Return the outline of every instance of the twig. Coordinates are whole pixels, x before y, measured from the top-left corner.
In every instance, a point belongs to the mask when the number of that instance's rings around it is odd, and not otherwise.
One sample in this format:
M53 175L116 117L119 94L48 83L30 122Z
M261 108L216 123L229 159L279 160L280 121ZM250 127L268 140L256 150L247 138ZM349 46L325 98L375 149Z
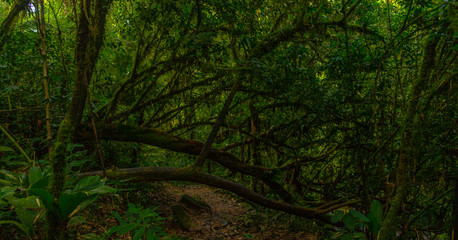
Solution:
M0 129L8 138L15 146L24 156L28 161L28 162L32 162L33 164L34 166L35 164L35 162L29 158L27 154L25 152L20 146L14 139L6 130L5 127L4 129L0 123Z

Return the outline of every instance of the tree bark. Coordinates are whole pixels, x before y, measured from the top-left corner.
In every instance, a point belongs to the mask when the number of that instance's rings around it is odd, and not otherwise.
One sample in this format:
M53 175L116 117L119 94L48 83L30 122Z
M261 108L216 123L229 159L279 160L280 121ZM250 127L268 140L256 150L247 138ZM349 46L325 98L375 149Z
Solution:
M281 211L294 215L312 219L316 219L330 224L337 225L330 221L330 217L325 214L341 207L360 203L361 201L357 200L349 202L332 205L327 207L307 208L273 200L261 195L238 183L234 182L206 173L200 169L190 167L184 168L150 167L144 167L142 168L136 168L109 170L106 173L106 177L110 179L115 179L119 180L128 179L135 182L148 181L161 181L168 180L189 181L203 184L227 190L234 193L239 196L264 207ZM96 172L91 172L79 174L78 177L82 178L87 176L102 175L102 171L94 171Z
M51 153L52 178L51 183L51 194L57 199L63 189L65 176L66 162L66 151L68 142L74 138L77 129L81 121L86 102L86 83L90 84L94 67L96 63L100 49L103 43L103 39L105 28L106 16L112 0L82 0L80 3L80 9L79 22L77 36L77 43L75 55L76 67L75 86L74 86L72 98L69 109L59 127L58 134ZM66 234L59 234L66 231L65 227L65 223L60 221L57 216L48 211L47 215L49 228L48 235L48 239L64 239ZM92 11L91 6L94 6L95 11Z
M6 38L9 30L14 24L18 17L20 12L27 9L27 6L30 4L31 0L16 0L14 4L5 20L2 23L0 29L0 51L2 50L4 45L6 42Z
M185 153L193 155L199 155L204 144L198 141L179 138L152 128L147 128L128 125L106 124L98 124L97 127L99 138L105 140L142 143L158 147L176 152ZM212 148L208 155L208 159L215 161L227 168L235 171L255 177L259 177L266 185L270 187L272 191L286 202L293 202L292 196L279 183L271 178L275 173L275 169L271 169L264 167L250 165L241 161L235 156L227 152ZM93 134L89 126L82 126L79 132L78 141L90 140L94 139Z
M431 73L435 65L435 60L437 39L431 38L426 41L425 45L423 58L417 82L415 83L412 91L410 104L407 110L406 117L404 121L404 130L402 134L402 141L396 175L396 190L387 214L381 225L379 240L389 240L394 239L398 228L397 225L398 216L405 198L409 181L409 171L414 165L416 161L416 148L418 137L418 132L420 127L419 120L421 98L421 94L425 89L429 80L430 80Z

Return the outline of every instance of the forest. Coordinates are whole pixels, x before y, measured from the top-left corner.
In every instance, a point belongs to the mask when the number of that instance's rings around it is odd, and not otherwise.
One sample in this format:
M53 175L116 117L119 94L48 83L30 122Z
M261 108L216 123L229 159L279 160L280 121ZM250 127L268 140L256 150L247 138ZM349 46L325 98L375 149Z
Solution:
M457 97L458 3L452 0L276 0L0 0L0 239L320 239L357 239L380 240L405 239L458 239L458 188Z

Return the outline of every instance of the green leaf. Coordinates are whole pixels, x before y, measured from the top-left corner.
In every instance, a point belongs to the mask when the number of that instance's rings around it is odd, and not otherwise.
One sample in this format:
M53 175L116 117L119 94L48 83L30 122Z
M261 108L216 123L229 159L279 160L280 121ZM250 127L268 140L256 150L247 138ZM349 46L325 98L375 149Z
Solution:
M353 239L364 240L366 239L366 237L364 233L360 232L357 232L353 234Z
M43 203L46 209L62 219L62 214L56 202L55 201L53 196L48 191L41 189L37 189L33 188L28 191L30 195L34 195L38 196Z
M76 193L67 194L65 193L60 196L58 200L58 205L60 210L62 214L63 219L65 219L70 216L71 213L81 204L89 198L86 194L80 192L76 192Z
M374 214L374 217L376 217L377 222L381 222L383 217L383 209L382 205L379 201L375 200L373 200L371 204L370 212Z
M50 176L48 175L46 176L44 176L32 185L31 183L30 185L31 187L29 188L34 188L41 189L45 190L49 185Z
M29 169L29 187L33 186L33 185L41 179L43 174L40 168L36 166L34 166Z
M14 194L16 188L15 187L11 187L8 186L0 188L0 199L2 199L6 197Z
M140 212L141 209L142 211L142 207L140 206L137 207L137 205L130 203L128 203L128 209L127 213L130 215L139 214Z
M107 238L111 235L119 231L119 228L120 230L122 225L118 225L116 226L115 226L109 229L108 232L105 233L105 237Z
M356 225L356 221L355 216L354 218L352 214L347 214L349 213L345 214L343 218L342 219L343 222L347 229L350 229L348 230L353 231Z
M144 233L146 228L144 227L142 227L136 231L135 232L134 237L133 235L133 240L138 240L142 239Z
M29 196L31 197L23 198L16 198L12 199L9 201L14 207L14 209L18 218L23 225L30 229L34 229L33 228L34 221L40 213L41 211L40 207L38 203L38 200L36 196Z
M102 194L113 193L117 191L117 190L111 187L107 186L102 186L98 187L92 190L88 191L87 190L87 194L91 195L94 194Z
M331 219L331 222L334 223L339 222L342 218L344 216L344 212L341 210L336 211L333 215L332 213Z
M12 182L11 181L3 180L5 179L0 179L0 185L5 186L11 186L12 184Z
M20 178L19 181L20 185L19 186L26 188L28 188L30 184L28 184L29 179L27 174L24 173L17 176Z
M251 234L248 234L244 233L243 236L247 239L253 239L256 237Z
M87 192L97 188L103 185L103 183L100 178L99 176L89 176L82 179L78 182L73 190L73 192L79 192L79 191L83 192Z
M136 224L126 224L124 225L120 225L123 226L118 232L119 235L122 235L128 233L128 232L133 230L139 226Z
M362 221L363 222L369 222L369 220L365 215L360 212L353 209L349 210L349 212L356 218Z
M373 200L371 204L370 214L369 212L368 217L368 219L370 220L370 224L369 222L368 226L371 231L373 235L377 235L378 231L379 231L381 222L383 217L383 208L380 202L376 200Z
M347 233L349 234L346 234L340 237L342 238L339 239L344 240L353 240L353 234L351 233Z
M81 216L76 216L72 217L69 221L67 225L70 226L76 226L87 223L87 221L85 217Z
M15 151L11 148L6 146L0 146L0 152L13 152Z
M0 182L0 184L12 186L22 186L22 179L20 175L13 172L11 172L4 170L0 170L0 173L2 173L4 177L4 180Z
M108 231L107 236L109 236L114 233L118 234L118 236L120 236L134 229L139 225L135 224L121 224L123 225L119 225L112 228Z
M147 239L150 240L160 240L159 235L158 237L155 231L148 231L147 234Z
M5 221L0 221L0 225L5 224L11 224L15 225L18 229L20 229L25 236L29 239L34 239L31 236L32 234L30 230L24 225L18 222L10 220L3 220Z
M120 224L124 223L125 222L123 218L120 216L118 212L113 211L111 212L113 216L117 219Z
M87 200L80 204L80 210L84 209L89 205L94 202L98 199L99 195L92 195L88 197Z

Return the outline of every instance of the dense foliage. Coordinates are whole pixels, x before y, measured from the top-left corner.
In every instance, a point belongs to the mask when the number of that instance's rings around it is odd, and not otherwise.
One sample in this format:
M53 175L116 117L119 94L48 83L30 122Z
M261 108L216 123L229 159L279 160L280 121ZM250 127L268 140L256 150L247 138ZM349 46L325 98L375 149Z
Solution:
M0 2L0 110L0 163L2 174L27 172L31 169L49 169L50 182L39 191L27 193L52 206L61 203L53 201L72 188L66 177L99 175L112 179L128 179L134 181L178 180L191 181L226 189L259 205L339 227L345 236L372 239L456 239L458 228L458 180L456 122L458 109L456 104L458 5L453 1L335 1L317 0L313 1L199 0L191 1L107 0L53 1L8 0ZM47 222L50 238L65 238L65 221L47 207ZM0 194L12 195L11 184L0 182L4 187ZM0 207L6 211L17 196L1 202ZM12 220L14 213L0 215L0 220Z

